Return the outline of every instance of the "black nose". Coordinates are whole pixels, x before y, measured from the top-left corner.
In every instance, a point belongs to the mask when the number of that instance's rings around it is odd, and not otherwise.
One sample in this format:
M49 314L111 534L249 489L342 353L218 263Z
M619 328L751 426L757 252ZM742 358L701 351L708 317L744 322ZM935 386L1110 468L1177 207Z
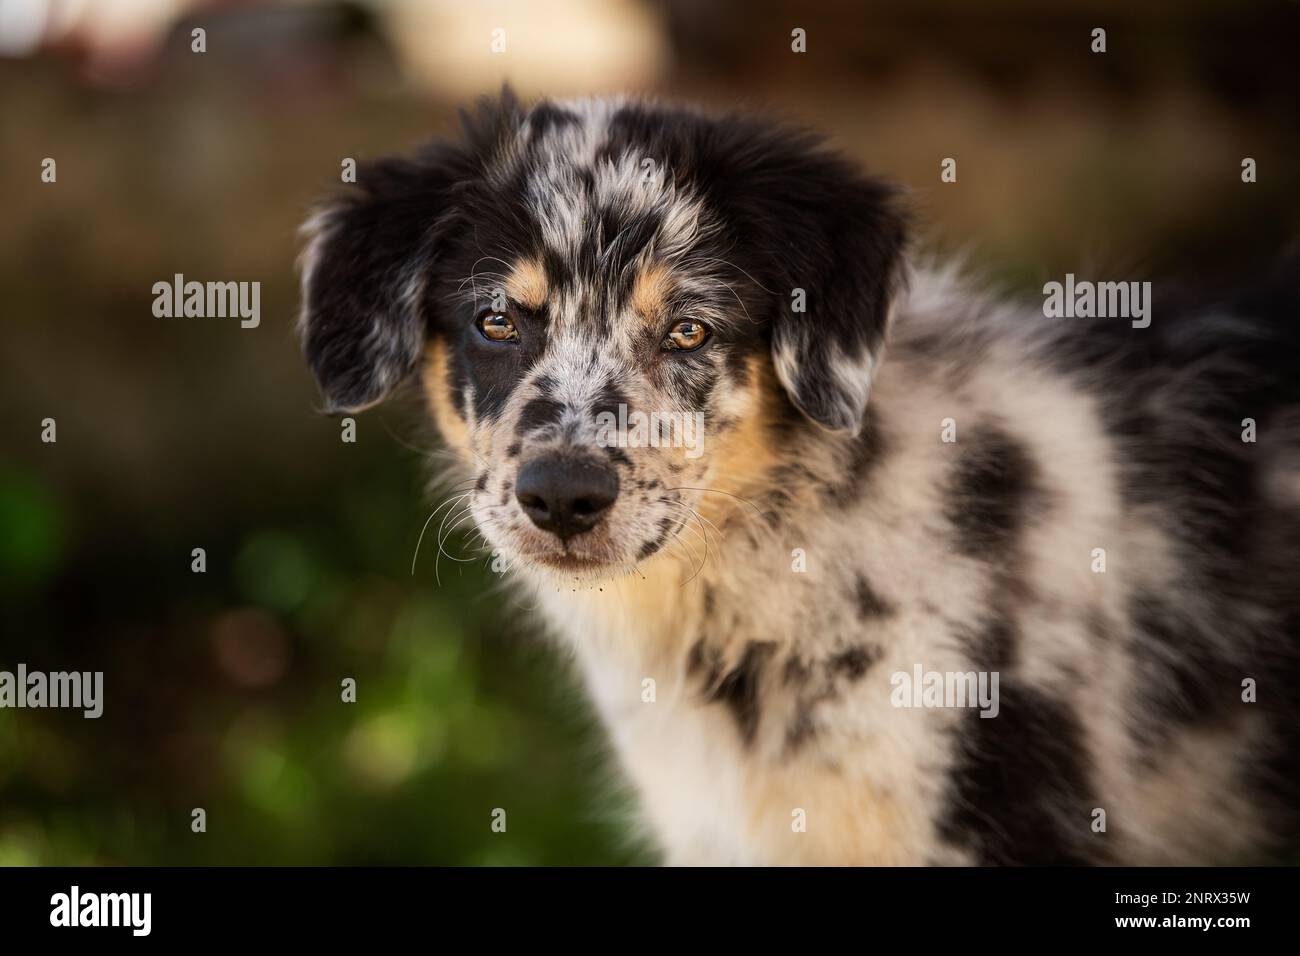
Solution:
M618 476L611 466L587 457L548 455L528 461L521 469L516 479L516 498L535 525L564 539L591 529L616 500L619 488Z

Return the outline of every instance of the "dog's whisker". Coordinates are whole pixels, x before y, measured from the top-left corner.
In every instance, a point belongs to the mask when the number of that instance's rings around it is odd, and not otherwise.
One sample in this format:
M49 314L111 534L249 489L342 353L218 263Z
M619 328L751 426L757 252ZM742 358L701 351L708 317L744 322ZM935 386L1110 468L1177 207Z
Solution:
M450 538L457 528L461 526L466 520L472 519L472 513L470 509L466 508L454 524L449 527L439 544L439 551L441 555L445 555L448 559L461 563L467 563L477 559L478 554L472 554L467 557L459 558L451 554L445 550L444 543Z
M691 577L682 583L682 587L689 583L703 570L704 565L712 554L708 537L707 530L701 522L702 537L704 541L705 553L704 558L700 566ZM693 509L687 508L687 511L694 515L698 520L701 516Z
M438 505L425 521L418 538L412 560L410 573L413 576L415 572L415 568L423 538L429 525L438 512L449 505L454 505L455 502L462 500L470 494L470 491L459 495L451 496Z
M696 567L699 563L694 549L681 535L684 530L689 530L694 531L686 521L682 521L674 531L668 540L672 543L676 544L690 552L690 567ZM698 532L695 532L698 539Z
M693 510L679 502L670 502L673 506L686 515L685 519L674 534L672 538L680 540L681 531L689 529L702 541L704 549L704 555L691 575L681 585L683 587L696 577L702 570L711 553L707 532L703 534L695 529L690 527L689 520L692 516L698 517Z
M444 545L452 531L466 519L472 516L471 506L466 505L461 511L456 512L454 519L450 510L441 522L437 538L437 553L435 557L435 580L440 586L439 568L440 558L445 555L451 560L458 560L445 551ZM443 529L449 519L455 521L444 534Z
M740 495L718 489L705 487L679 486L671 488L665 488L665 491L691 491L723 495L730 497L747 505L753 509L760 519L764 518L764 514L757 504L750 499Z

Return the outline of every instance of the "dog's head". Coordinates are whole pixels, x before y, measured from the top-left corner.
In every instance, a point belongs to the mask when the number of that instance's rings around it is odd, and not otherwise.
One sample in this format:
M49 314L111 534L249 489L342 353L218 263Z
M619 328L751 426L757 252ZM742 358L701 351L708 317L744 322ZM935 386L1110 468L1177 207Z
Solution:
M465 118L463 139L433 144L411 159L388 159L360 167L353 194L315 216L303 267L305 351L331 411L359 410L379 402L404 378L420 369L431 411L445 437L473 470L472 514L492 546L533 566L600 575L627 569L661 550L685 524L700 490L722 474L747 466L736 450L772 441L745 432L772 401L796 408L818 428L848 433L859 429L899 276L904 227L890 188L864 178L808 135L742 117L717 118L648 104L600 101L520 107L508 93Z

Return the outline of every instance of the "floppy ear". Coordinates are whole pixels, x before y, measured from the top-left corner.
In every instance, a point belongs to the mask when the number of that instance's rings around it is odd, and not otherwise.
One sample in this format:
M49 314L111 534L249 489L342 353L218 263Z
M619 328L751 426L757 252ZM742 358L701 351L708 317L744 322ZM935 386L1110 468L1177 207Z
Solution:
M776 374L793 403L813 421L830 430L856 433L861 425L874 370L880 358L895 295L901 287L906 224L896 188L863 176L848 162L826 151L820 140L809 134L750 130L749 143L737 146L733 156L732 199L746 211L753 240L766 246L767 275L776 277L779 287L767 290L782 297L773 320L771 347Z
M304 351L330 412L359 410L382 400L418 363L426 336L427 284L447 218L450 178L445 163L439 163L435 154L414 161L385 159L359 168L354 194L321 209L303 228L310 238L302 258L302 308L300 330Z
M429 314L434 263L446 250L459 223L455 199L460 189L484 173L483 164L522 121L518 100L507 86L497 96L480 98L475 114L461 111L462 138L459 143L435 141L422 148L413 159L385 159L361 166L351 193L313 216L304 228L310 238L302 258L302 310L299 326L304 350L330 412L359 410L379 402L418 365L432 318Z
M793 295L779 314L773 330L773 359L776 372L794 404L813 420L831 431L857 432L861 425L869 392L891 319L894 299L902 282L903 220L890 204L892 197L884 188L857 183L847 187L843 206L837 209L825 208L812 216L827 216L814 225L805 250L816 247L815 238L821 240L816 260L805 251L798 268L790 273L791 288L806 288L805 312L795 312Z

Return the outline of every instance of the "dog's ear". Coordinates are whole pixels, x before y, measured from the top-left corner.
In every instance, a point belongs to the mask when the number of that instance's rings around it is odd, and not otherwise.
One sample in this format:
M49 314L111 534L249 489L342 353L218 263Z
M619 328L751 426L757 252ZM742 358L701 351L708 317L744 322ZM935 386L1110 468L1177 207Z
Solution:
M302 300L300 330L304 351L330 412L361 410L384 399L420 362L429 328L434 267L458 231L459 217L455 202L459 189L482 173L482 162L519 121L518 103L508 88L499 97L481 100L477 116L462 114L465 135L461 143L433 142L411 159L384 159L360 166L350 192L317 212L304 227L309 239L301 260Z
M309 239L302 258L302 308L300 328L304 351L330 412L356 411L381 401L418 363L426 336L427 283L436 256L441 223L447 211L451 183L445 171L428 161L386 159L359 167L353 195L339 199L316 213L303 228Z
M906 223L898 189L863 176L853 165L829 152L814 135L751 128L734 149L729 165L732 208L746 211L740 216L766 265L764 283L779 299L773 319L771 343L775 372L794 405L815 422L832 431L856 432L860 428L875 367L880 359L895 296L902 286Z
M857 432L861 426L873 377L882 354L895 299L902 284L905 225L890 188L854 178L843 180L817 209L803 210L808 219L793 240L788 263L788 297L773 326L772 348L775 372L795 405L811 419L831 431ZM802 304L795 288L806 291Z

